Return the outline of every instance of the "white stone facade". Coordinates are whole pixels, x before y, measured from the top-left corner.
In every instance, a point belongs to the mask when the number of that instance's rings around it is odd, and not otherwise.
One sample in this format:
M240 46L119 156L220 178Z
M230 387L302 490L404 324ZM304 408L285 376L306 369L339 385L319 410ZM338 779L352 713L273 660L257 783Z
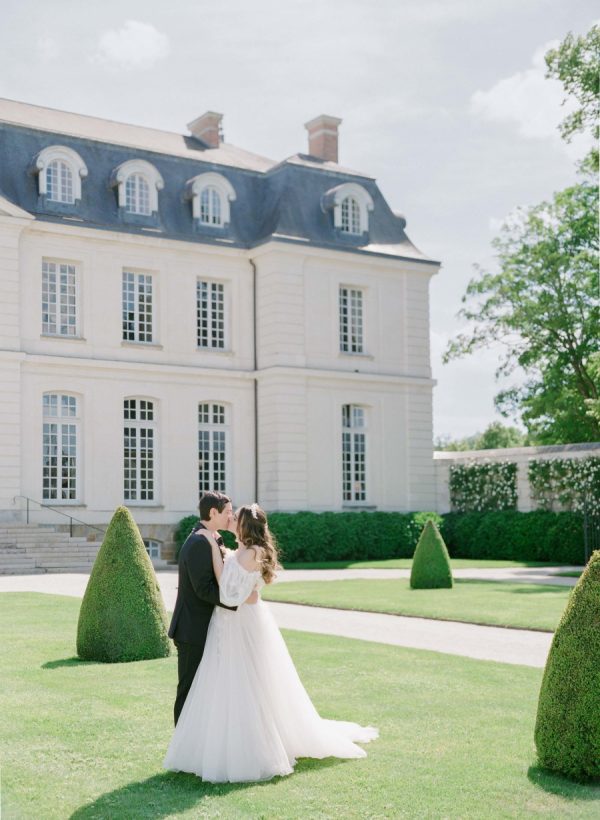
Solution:
M73 220L42 220L0 197L0 383L3 391L0 400L0 517L14 517L21 496L41 501L91 524L106 524L118 504L127 503L143 531L174 523L197 509L199 491L198 406L213 403L225 408L225 490L239 503L256 499L268 510L337 510L355 508L404 511L435 508L436 494L432 444L432 388L429 348L429 281L440 265L434 262L281 241L274 237L254 247L229 247L112 229L99 230ZM76 442L75 498L44 498L44 395L75 397L76 415L69 419ZM132 500L124 496L124 400L153 402L153 498ZM42 301L44 265L67 266L74 286L75 318L70 336L44 333ZM365 448L365 497L351 502L343 498L342 407L360 407ZM123 272L152 277L152 339L145 342L123 341L122 310ZM224 328L222 349L202 349L197 340L197 281L222 284ZM340 352L340 288L360 292L363 353Z

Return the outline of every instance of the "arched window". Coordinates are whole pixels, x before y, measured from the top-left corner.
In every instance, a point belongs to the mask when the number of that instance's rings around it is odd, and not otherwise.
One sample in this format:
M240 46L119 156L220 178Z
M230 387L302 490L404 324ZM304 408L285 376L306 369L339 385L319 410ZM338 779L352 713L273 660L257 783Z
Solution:
M79 425L78 401L75 396L57 393L45 393L43 398L42 487L42 500L63 501L76 501L78 496L78 457Z
M151 215L150 200L150 189L147 180L142 174L134 173L127 178L125 185L125 208L127 212L136 214Z
M200 197L200 221L204 224L215 225L219 226L222 224L221 219L221 200L218 190L213 186L206 186L202 191Z
M60 160L55 160L50 163L46 169L46 192L48 200L66 203L74 203L73 186L73 174L71 168L67 163Z
M162 176L152 164L144 160L137 159L124 162L113 171L110 185L118 188L118 205L127 214L143 216L150 216L158 212L158 192L164 188L164 182Z
M227 484L227 456L228 440L227 407L222 404L207 402L198 405L198 460L199 492L201 493L212 489L225 492Z
M197 176L191 179L186 183L185 198L192 201L192 209L193 219L201 226L217 228L224 228L230 221L230 203L236 200L236 193L228 179L221 174L214 172L209 172Z
M341 233L358 236L368 232L369 228L369 213L374 207L373 199L365 187L356 183L344 183L327 191L321 198L321 207L324 212L333 210L333 224Z
M45 148L37 155L32 172L39 174L39 194L46 197L46 201L64 204L72 204L81 199L81 180L87 176L88 172L87 167L79 155L71 148L57 145Z
M341 231L346 233L355 234L361 234L360 207L356 199L352 196L348 196L341 202Z
M156 420L155 403L151 400L135 398L125 398L124 403L124 500L129 501L148 502L156 500Z

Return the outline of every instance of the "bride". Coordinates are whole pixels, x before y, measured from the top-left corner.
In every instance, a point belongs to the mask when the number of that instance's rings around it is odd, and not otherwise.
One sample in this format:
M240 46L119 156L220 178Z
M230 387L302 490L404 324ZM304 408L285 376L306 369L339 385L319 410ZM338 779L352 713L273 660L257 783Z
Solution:
M163 764L166 769L193 773L210 782L237 782L266 780L278 775L290 775L298 757L326 758L358 758L367 755L354 741L365 743L378 736L377 730L352 723L321 719L303 686L272 614L260 598L256 604L244 604L252 591L272 582L277 568L277 550L263 510L256 503L239 509L236 516L238 549L226 555L224 565L217 542L208 536L212 547L214 571L220 586L220 600L225 605L238 607L237 611L216 607L210 623L204 654L183 708Z

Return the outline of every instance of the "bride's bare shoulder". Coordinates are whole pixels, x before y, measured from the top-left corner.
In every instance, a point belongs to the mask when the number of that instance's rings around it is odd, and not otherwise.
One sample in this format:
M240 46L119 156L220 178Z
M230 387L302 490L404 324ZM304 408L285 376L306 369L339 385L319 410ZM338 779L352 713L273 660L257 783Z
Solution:
M239 563L248 571L254 571L259 569L260 565L257 559L262 551L259 546L251 546L242 550L238 556Z

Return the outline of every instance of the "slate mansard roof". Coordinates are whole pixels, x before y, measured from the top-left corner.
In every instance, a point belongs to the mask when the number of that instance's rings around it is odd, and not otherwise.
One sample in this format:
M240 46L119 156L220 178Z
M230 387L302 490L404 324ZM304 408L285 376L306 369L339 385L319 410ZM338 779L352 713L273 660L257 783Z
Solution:
M148 230L161 237L183 241L251 248L270 240L290 242L363 254L373 254L433 263L411 243L405 232L405 220L392 212L373 179L330 162L299 154L277 163L223 142L215 149L192 137L0 99L0 196L40 220L146 235ZM42 149L58 144L77 151L89 170L82 182L82 197L76 208L64 213L49 207L38 194L38 178L33 169L35 159ZM118 207L116 189L111 186L115 169L125 161L144 159L156 168L165 182L159 193L158 220L151 226L124 221ZM192 177L214 171L228 179L236 193L227 230L195 227L190 202L185 199L186 184ZM367 236L344 235L334 228L331 210L322 208L328 191L346 182L361 185L373 199Z

